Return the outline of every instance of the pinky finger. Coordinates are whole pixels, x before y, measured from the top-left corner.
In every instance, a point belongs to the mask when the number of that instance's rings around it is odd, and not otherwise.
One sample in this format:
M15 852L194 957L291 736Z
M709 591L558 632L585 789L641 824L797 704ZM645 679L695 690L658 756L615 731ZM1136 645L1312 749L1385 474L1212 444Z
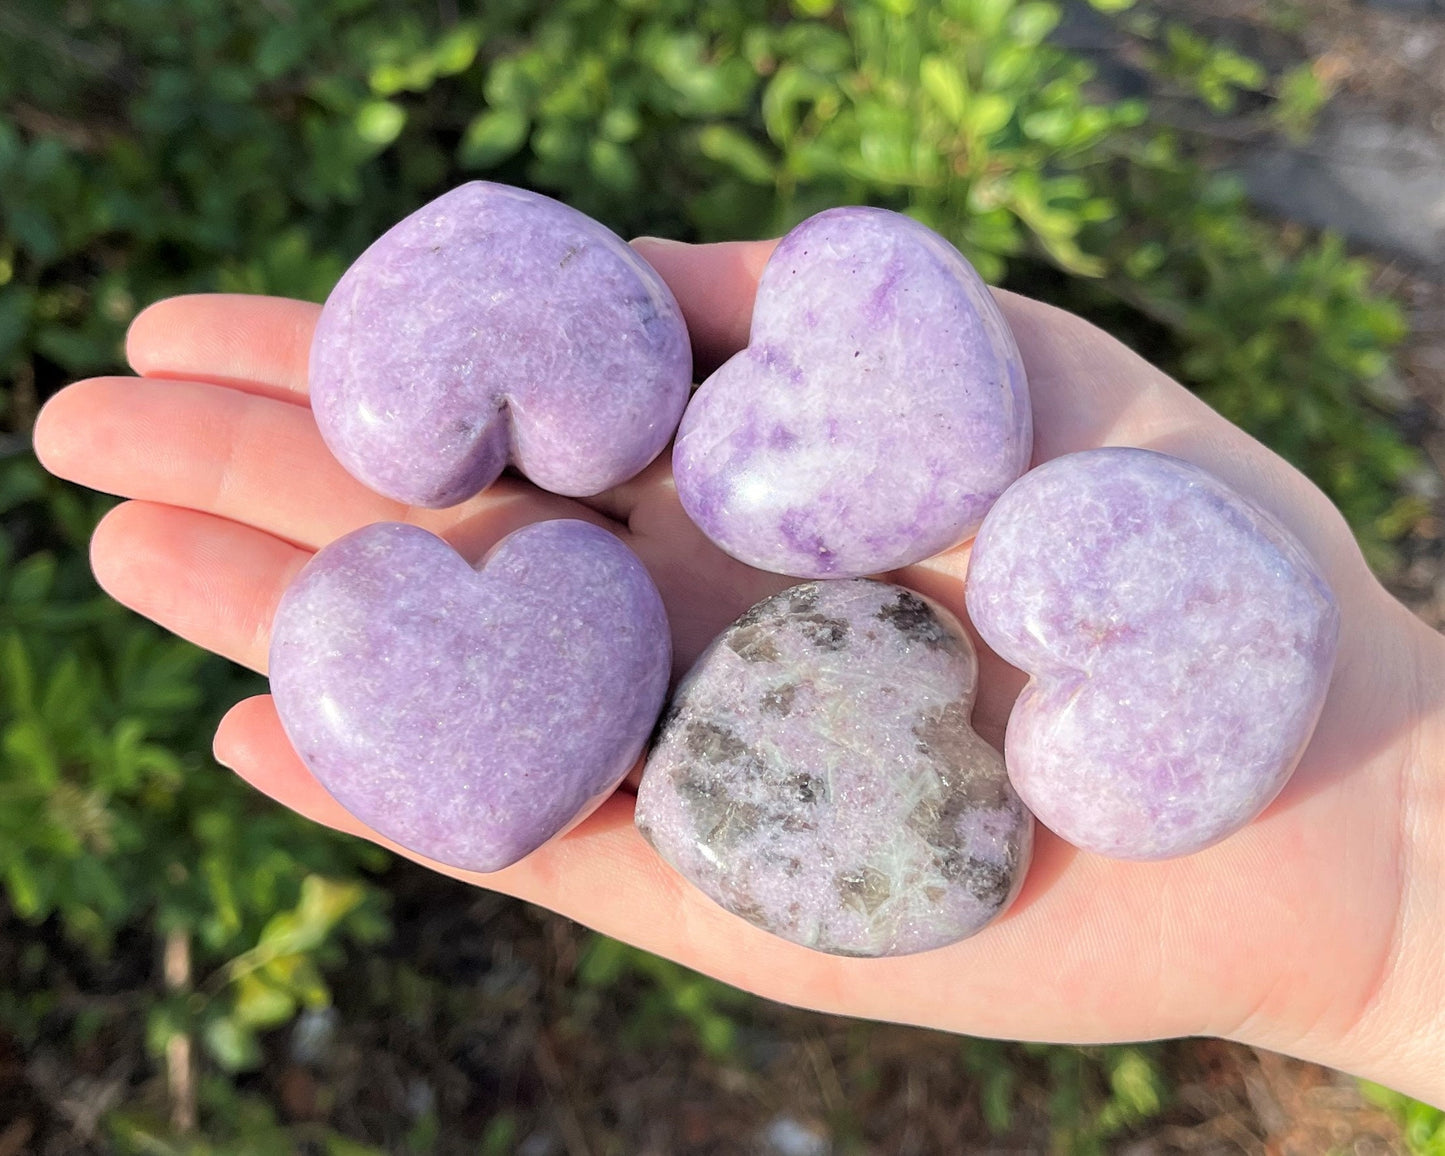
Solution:
M259 672L266 670L271 625L278 602L289 581L311 556L309 552L253 528L200 512L136 500L116 507L103 519L92 538L91 561L98 583L113 598L185 639Z
M296 754L282 729L271 696L262 694L242 701L229 710L218 727L213 747L215 758L263 794L305 818L327 827L362 838L379 839L364 824L344 808L315 778Z
M235 705L221 721L214 743L215 758L265 795L306 818L333 829L371 841L441 873L549 906L596 926L599 912L613 911L625 922L623 914L692 899L691 891L648 849L632 823L634 799L628 792L617 792L580 824L511 867L489 874L468 871L436 862L385 837L348 811L324 788L298 756L285 733L271 696L257 696ZM732 919L717 911L715 918Z

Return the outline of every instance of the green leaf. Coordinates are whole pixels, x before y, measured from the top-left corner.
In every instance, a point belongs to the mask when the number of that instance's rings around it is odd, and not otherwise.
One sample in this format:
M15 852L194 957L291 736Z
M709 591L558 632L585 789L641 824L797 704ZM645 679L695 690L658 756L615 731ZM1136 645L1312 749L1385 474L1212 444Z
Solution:
M968 0L966 5L974 27L980 36L989 42L998 39L1006 19L1015 6L1016 0Z
M254 974L247 974L237 982L233 1014L239 1022L249 1028L262 1029L274 1027L289 1021L296 1012L296 999L289 993Z
M5 674L0 684L13 711L22 717L35 714L35 670L19 633L11 631L0 637L0 670Z
M465 131L457 152L458 160L464 167L472 169L487 169L514 155L527 140L530 129L530 118L519 108L505 107L490 110L479 115L472 120Z
M479 1156L506 1156L514 1151L518 1138L518 1126L516 1117L510 1112L502 1112L489 1120L481 1141Z
M1087 0L1093 8L1104 13L1115 13L1125 11L1131 8L1136 4L1138 0Z
M1025 135L1044 144L1056 147L1064 143L1072 133L1076 120L1076 113L1074 109L1063 107L1061 108L1048 108L1030 113L1021 119L1021 127Z
M254 1069L261 1064L262 1054L255 1032L235 1018L219 1015L204 1026L202 1038L205 1049L222 1068L231 1073Z
M14 568L10 579L8 596L10 601L16 605L37 604L51 592L59 563L53 554L46 552L31 555Z
M365 896L360 883L339 881L309 874L303 881L300 901L294 909L275 915L262 933L257 945L279 956L311 952L321 945L337 923L359 905Z
M45 905L41 890L40 880L32 865L23 858L12 857L5 866L4 878L10 904L22 919L36 920L45 914Z
M1287 70L1276 83L1277 104L1272 111L1272 119L1294 139L1300 141L1307 139L1321 110L1329 100L1334 89L1321 78L1310 64L1306 63Z
M397 103L386 100L370 100L361 105L355 116L355 129L359 138L378 152L391 145L401 133L406 121L406 111Z
M1057 26L1061 18L1061 12L1057 4L1032 0L1016 8L1009 22L1012 34L1020 42L1032 48L1040 44Z
M949 121L956 125L963 122L968 98L967 79L962 69L941 55L931 54L924 57L920 63L920 84L925 93L930 97Z
M458 25L446 33L438 42L432 52L432 65L437 76L452 76L463 72L472 66L483 41L482 30L476 22L467 22Z
M1133 1118L1146 1118L1158 1112L1163 1107L1159 1076L1154 1064L1139 1051L1133 1048L1124 1050L1110 1072L1110 1085L1115 1098Z
M630 948L616 940L596 934L590 940L579 964L578 977L585 986L606 989L616 984L629 968L631 961Z
M969 103L964 119L965 124L972 134L979 138L987 138L1004 128L1011 120L1015 111L1015 104L1009 97L996 93L980 93Z
M731 125L715 123L702 128L698 138L700 151L706 156L725 165L744 180L761 185L771 184L774 180L774 164L764 151L752 140Z
M613 141L603 138L596 138L590 142L588 153L588 167L602 186L621 192L632 192L640 182L640 172L629 150Z

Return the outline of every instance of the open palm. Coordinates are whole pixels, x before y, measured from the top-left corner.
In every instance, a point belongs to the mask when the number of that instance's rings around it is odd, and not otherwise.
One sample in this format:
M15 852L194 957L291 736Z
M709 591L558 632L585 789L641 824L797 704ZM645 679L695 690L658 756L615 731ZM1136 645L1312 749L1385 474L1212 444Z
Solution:
M1338 513L1302 476L1109 337L1073 316L1022 298L999 294L1025 359L1035 407L1036 462L1098 445L1147 445L1200 463L1276 513L1314 552L1340 599L1344 621L1338 663L1320 727L1296 776L1264 817L1221 845L1186 859L1149 864L1115 862L1078 852L1041 830L1025 891L1005 918L967 942L913 957L861 961L820 955L771 937L717 908L664 865L632 828L633 795L622 789L581 826L509 869L487 876L437 869L550 907L595 928L765 996L818 1009L1012 1038L1095 1041L1201 1033L1226 1035L1389 1077L1388 1009L1419 998L1415 940L1401 934L1419 905L1425 854L1408 821L1421 797L1421 721L1439 712L1441 642L1388 596L1369 573ZM37 452L54 473L131 499L105 518L92 544L95 574L113 596L187 639L264 672L272 614L286 585L317 548L366 523L405 519L440 533L473 559L518 526L552 517L583 517L619 534L657 580L671 619L679 672L736 614L790 580L749 569L716 550L681 512L665 455L634 481L582 503L507 478L462 506L442 511L408 509L374 494L343 472L324 447L306 403L306 362L316 306L267 297L207 296L172 299L148 309L132 327L127 352L140 378L102 378L75 384L51 401L36 427ZM703 370L742 346L767 244L703 246L638 243L680 298ZM217 758L274 799L323 824L386 844L327 795L290 749L268 696L237 704L219 727ZM889 576L964 614L965 546ZM1022 677L982 649L977 727L997 746Z

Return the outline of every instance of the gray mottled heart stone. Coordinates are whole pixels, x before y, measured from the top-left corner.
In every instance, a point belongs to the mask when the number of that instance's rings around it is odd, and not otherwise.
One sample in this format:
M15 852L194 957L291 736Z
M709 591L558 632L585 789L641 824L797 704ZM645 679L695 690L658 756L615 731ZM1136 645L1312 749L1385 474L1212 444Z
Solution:
M1008 906L1022 882L1031 850L1033 820L1007 781L1003 760L970 726L978 664L966 635L947 612L907 589L870 580L838 580L798 585L755 606L712 643L679 687L643 774L636 811L637 826L667 862L723 907L771 933L823 952L863 956L906 954L942 946L977 932Z

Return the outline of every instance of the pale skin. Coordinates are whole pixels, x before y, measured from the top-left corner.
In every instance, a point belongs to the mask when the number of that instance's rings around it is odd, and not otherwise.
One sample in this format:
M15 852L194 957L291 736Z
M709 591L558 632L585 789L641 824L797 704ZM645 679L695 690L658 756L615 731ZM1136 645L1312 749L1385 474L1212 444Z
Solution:
M451 876L544 905L594 928L771 999L820 1010L994 1037L1067 1042L1102 1042L1200 1034L1228 1037L1357 1073L1445 1106L1445 641L1394 600L1370 574L1340 514L1305 477L1100 330L1063 311L1007 293L998 294L1025 359L1035 410L1035 462L1103 444L1159 448L1208 468L1282 519L1312 551L1339 597L1343 621L1339 656L1321 723L1291 783L1259 819L1221 844L1188 858L1149 864L1112 861L1077 851L1040 828L1033 867L1017 904L993 925L964 943L912 957L862 961L818 954L771 937L717 908L664 864L634 830L632 790L625 786L581 825L509 869L489 875L463 873L402 850L354 819L319 786L288 745L268 696L238 703L215 736L216 758L274 800L320 823L382 844ZM318 307L283 299L214 295L165 300L140 314L127 337L128 360L139 376L88 379L57 394L38 419L34 441L42 462L58 476L127 498L96 530L91 555L98 582L119 601L197 644L264 673L272 614L286 585L316 549L363 524L407 520L441 533L474 560L510 529L545 518L582 517L616 532L648 565L670 612L679 672L733 616L790 581L748 569L715 550L683 515L664 456L637 479L594 499L571 501L508 478L461 506L441 511L402 508L350 479L325 450L307 406L305 363ZM636 244L673 287L690 325L701 373L744 345L756 283L771 243L689 246L643 239ZM967 545L888 576L935 598L963 618ZM996 746L1024 677L984 650L975 725Z

